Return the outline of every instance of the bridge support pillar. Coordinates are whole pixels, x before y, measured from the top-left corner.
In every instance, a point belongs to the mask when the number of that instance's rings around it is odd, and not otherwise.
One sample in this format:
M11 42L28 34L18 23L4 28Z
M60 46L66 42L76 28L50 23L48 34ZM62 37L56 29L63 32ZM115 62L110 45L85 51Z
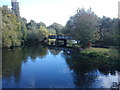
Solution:
M67 40L65 38L64 43L65 47L67 44Z
M56 38L55 45L59 45L59 40L57 39Z

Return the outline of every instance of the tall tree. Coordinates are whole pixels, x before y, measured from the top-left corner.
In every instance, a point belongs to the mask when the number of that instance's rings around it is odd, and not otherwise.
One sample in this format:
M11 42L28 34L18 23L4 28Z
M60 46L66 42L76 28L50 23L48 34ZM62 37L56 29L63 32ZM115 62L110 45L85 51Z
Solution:
M91 9L90 9L86 11L84 10L86 9L81 8L83 9L78 9L76 14L73 16L69 18L71 19L67 22L64 32L65 34L73 37L73 38L79 42L77 43L83 45L81 46L86 46L88 42L93 42L99 38L98 29L99 29L98 25L99 27L99 19L97 15L93 13Z
M18 20L18 16L17 18L16 16L7 6L3 6L2 9L2 27L3 25L2 32L2 43L3 47L6 47L17 46L21 45L22 32L21 31L21 23L16 20Z
M101 22L100 26L99 35L100 33L100 38L96 43L97 46L104 47L113 46L117 46L118 42L118 19L114 19L116 18L112 19L108 17L102 16L104 17L100 19L100 24Z

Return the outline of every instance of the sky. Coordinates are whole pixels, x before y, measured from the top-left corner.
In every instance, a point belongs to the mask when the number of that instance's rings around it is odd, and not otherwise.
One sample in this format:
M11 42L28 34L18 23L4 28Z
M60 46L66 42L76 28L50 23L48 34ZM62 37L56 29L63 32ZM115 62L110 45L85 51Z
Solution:
M28 21L29 22L31 20L35 20L37 22L43 22L48 26L54 23L55 22L59 23L60 24L65 25L68 20L69 20L70 16L76 15L75 14L77 9L80 8L85 8L86 10L90 8L90 6L95 13L96 14L100 17L106 16L112 18L117 18L118 16L118 3L120 0L17 0L19 3L20 9L20 13L21 17L25 17ZM11 0L0 0L0 6L4 5L8 5L9 8L11 8Z

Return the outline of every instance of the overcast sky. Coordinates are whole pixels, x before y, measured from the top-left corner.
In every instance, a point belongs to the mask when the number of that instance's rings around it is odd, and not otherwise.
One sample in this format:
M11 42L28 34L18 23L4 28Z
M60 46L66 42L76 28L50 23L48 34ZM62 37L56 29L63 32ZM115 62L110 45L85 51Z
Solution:
M67 24L66 23L69 19L69 17L75 14L77 9L79 8L77 7L81 8L85 8L86 10L90 8L91 7L94 12L100 17L104 16L102 15L109 17L114 18L118 17L118 1L120 1L120 0L16 0L20 2L20 12L21 16L26 18L29 22L31 19L36 21L37 22L41 22L41 21L45 23L47 26L55 22L59 23L63 25ZM0 0L0 6L4 5L8 5L11 9L11 0Z

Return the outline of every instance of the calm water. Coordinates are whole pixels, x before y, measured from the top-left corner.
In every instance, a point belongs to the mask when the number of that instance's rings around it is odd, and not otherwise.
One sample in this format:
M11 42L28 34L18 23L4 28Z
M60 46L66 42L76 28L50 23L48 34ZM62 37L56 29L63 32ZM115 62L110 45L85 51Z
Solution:
M37 46L35 47L18 48L12 49L3 49L3 75L2 82L3 88L109 88L112 86L114 82L118 82L118 69L117 64L110 64L107 62L103 60L95 60L92 58L79 55L80 54L74 51L67 52L67 51L58 50L55 48L50 49L50 48L42 46Z

